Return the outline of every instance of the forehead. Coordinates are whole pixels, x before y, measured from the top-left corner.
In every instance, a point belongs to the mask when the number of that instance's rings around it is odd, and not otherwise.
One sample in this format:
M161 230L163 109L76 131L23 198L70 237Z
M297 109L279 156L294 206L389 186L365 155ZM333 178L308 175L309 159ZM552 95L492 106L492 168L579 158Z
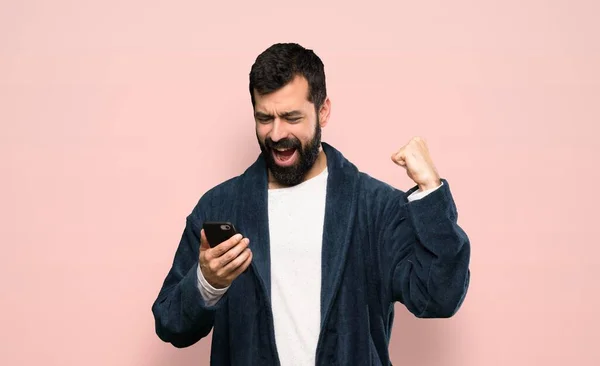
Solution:
M257 112L286 111L284 110L310 108L312 104L308 99L309 93L309 87L308 82L303 76L296 76L293 80L281 88L271 93L263 95L260 95L254 91L255 101L255 108Z

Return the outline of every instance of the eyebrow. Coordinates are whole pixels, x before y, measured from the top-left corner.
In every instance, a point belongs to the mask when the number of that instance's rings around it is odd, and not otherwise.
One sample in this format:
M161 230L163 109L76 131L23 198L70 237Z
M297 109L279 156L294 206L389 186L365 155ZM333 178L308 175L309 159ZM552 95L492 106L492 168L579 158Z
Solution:
M298 117L303 115L301 111L297 110L291 110L293 111L284 112L280 114L279 113L279 117L287 119L288 118ZM273 118L273 116L274 115L261 112L255 112L255 117L258 118Z

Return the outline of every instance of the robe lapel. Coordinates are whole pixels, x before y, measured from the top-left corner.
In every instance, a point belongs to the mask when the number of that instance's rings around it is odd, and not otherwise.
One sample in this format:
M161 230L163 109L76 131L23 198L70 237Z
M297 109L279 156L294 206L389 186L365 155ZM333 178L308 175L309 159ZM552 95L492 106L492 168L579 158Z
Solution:
M249 167L243 176L239 189L238 197L241 197L239 216L240 218L240 230L242 234L250 239L250 247L253 254L253 258L251 266L256 274L269 300L270 296L271 283L270 276L270 245L268 221L268 203L267 190L268 186L266 165L262 156L260 154L255 163Z
M341 281L341 276L346 259L354 220L357 197L358 169L343 157L341 153L326 143L322 145L327 156L328 176L322 248L321 301L321 331L327 322L331 308Z

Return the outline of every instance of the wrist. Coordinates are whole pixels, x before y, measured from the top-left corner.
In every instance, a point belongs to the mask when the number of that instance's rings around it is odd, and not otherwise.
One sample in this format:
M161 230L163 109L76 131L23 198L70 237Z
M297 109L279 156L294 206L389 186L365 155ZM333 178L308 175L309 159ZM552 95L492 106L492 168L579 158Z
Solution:
M425 183L418 184L419 191L425 191L437 188L438 187L441 185L441 181L438 177L437 179L432 180Z

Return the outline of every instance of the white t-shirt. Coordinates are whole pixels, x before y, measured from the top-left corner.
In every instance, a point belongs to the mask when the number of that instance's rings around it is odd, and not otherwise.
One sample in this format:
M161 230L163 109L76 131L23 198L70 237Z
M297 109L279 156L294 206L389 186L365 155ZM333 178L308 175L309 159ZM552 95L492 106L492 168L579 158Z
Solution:
M321 258L327 182L328 173L326 168L322 173L293 187L269 190L268 201L271 265L271 299L276 343L280 360L282 365L315 365L316 347L320 330L321 266Z

